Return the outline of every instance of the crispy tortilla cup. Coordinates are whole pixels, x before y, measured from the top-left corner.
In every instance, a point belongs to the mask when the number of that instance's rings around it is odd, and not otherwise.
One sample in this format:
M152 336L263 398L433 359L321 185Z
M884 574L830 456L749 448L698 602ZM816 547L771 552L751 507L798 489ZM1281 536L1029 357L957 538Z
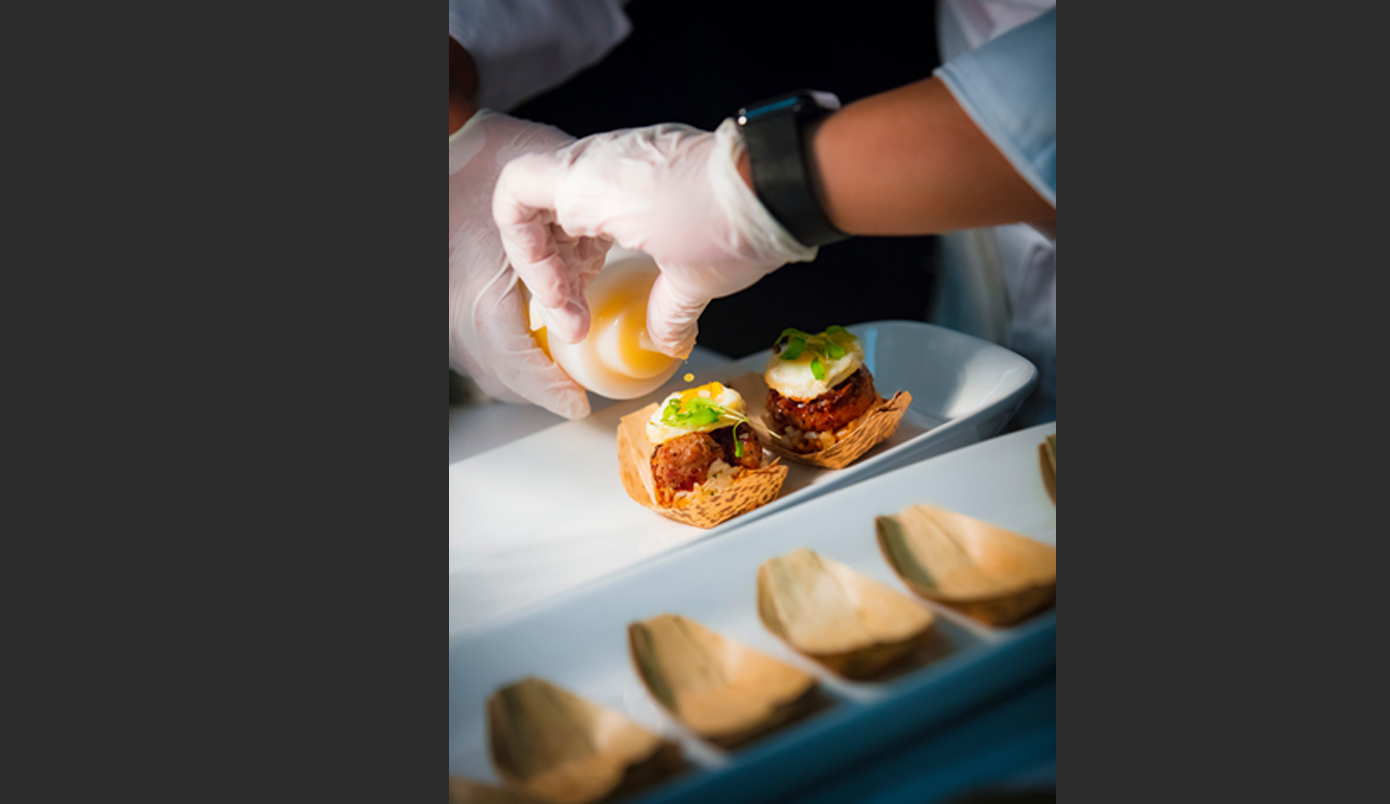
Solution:
M862 416L847 426L838 441L828 448L808 453L795 452L783 446L765 420L768 389L762 373L749 373L731 381L729 385L742 393L748 408L748 413L764 446L777 457L796 462L834 470L845 468L894 434L912 399L910 392L900 391L887 400L881 399Z
M769 437L767 446L776 456L828 469L842 469L856 461L875 446L893 435L911 401L911 394L901 390L888 400L879 400L870 410L850 424L836 442L828 448L806 453L795 452L782 446L776 438Z
M634 501L672 520L701 528L711 528L739 515L768 503L777 497L787 474L787 466L775 463L756 469L743 469L728 487L713 495L697 495L679 502L674 506L662 506L655 501L655 481L650 467L655 446L646 438L646 423L660 403L654 403L621 418L617 437L619 472L624 489Z

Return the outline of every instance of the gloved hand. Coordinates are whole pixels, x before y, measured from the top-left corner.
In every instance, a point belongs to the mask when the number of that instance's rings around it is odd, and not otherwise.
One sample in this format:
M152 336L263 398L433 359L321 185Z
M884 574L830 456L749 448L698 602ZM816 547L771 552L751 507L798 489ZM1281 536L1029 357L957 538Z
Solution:
M450 137L449 226L450 366L472 377L487 395L511 402L529 401L572 420L589 415L589 403L583 390L543 353L530 333L527 305L516 274L508 262L491 213L493 189L503 165L513 158L528 153L547 153L574 141L561 130L481 109ZM611 242L551 232L549 236L573 270L565 277L564 292L579 295L601 267Z
M563 311L575 340L587 333L590 312L568 277L582 269L564 250L559 234L609 239L651 255L662 269L649 298L647 325L649 337L658 349L669 356L685 357L694 345L698 317L711 300L742 290L787 262L813 260L818 249L801 245L767 211L739 175L736 165L744 147L735 122L729 118L713 133L674 123L589 136L554 152L524 156L506 165L494 193L493 211L508 258L545 307Z

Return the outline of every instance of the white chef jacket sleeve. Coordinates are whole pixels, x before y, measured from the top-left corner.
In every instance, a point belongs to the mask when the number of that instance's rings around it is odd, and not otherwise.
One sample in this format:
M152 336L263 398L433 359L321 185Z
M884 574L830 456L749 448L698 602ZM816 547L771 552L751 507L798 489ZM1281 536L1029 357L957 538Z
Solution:
M578 72L598 62L630 33L631 24L623 10L627 0L449 0L449 35L467 50L477 64L480 86L478 105L503 112L559 85Z
M934 71L971 118L1003 153L1020 175L1052 205L1056 207L1056 11L1055 7L1030 22L1022 25L941 66Z

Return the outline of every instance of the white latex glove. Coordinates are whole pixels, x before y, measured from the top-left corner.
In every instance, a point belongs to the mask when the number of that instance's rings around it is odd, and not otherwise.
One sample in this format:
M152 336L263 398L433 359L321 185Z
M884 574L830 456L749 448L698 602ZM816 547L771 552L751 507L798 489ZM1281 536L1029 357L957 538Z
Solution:
M557 129L481 109L458 131L450 137L449 226L450 366L472 377L487 395L510 402L529 401L572 420L589 415L586 393L543 353L530 333L527 306L516 275L507 261L491 212L493 189L503 165L513 158L528 153L549 152L573 142L573 138ZM573 266L564 291L580 294L602 265L610 242L551 233L557 251Z
M589 326L589 310L568 277L581 269L568 255L556 233L609 239L651 255L662 269L649 298L647 325L649 338L662 353L684 358L694 345L699 315L711 300L740 291L787 262L813 260L818 249L801 245L772 216L738 175L737 161L744 149L735 121L729 118L713 133L674 123L589 136L552 153L523 156L505 166L494 194L493 210L506 254L543 307L564 311L567 317L579 311L572 334L583 336Z

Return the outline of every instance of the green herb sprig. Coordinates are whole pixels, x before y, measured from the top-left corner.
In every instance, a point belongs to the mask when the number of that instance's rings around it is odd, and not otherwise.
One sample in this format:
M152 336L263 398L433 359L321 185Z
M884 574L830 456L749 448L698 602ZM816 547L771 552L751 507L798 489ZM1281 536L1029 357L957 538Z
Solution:
M748 417L720 403L706 397L695 397L683 403L679 398L670 400L662 411L661 422L666 426L687 430L692 430L726 421L733 422L734 432L735 458L743 458L742 442L738 439L737 428L738 424L746 424L752 427L752 422Z
M826 375L822 358L829 360L837 360L845 356L849 347L858 340L854 335L839 325L831 325L822 333L813 335L794 328L785 328L774 344L774 353L778 353L781 360L795 360L809 350L812 355L810 366L813 376L818 380L824 380Z
M747 417L714 400L702 397L695 397L683 403L680 399L672 399L666 406L662 413L661 422L667 426L689 430L718 423L722 420L727 420L735 424L742 423L752 424Z

